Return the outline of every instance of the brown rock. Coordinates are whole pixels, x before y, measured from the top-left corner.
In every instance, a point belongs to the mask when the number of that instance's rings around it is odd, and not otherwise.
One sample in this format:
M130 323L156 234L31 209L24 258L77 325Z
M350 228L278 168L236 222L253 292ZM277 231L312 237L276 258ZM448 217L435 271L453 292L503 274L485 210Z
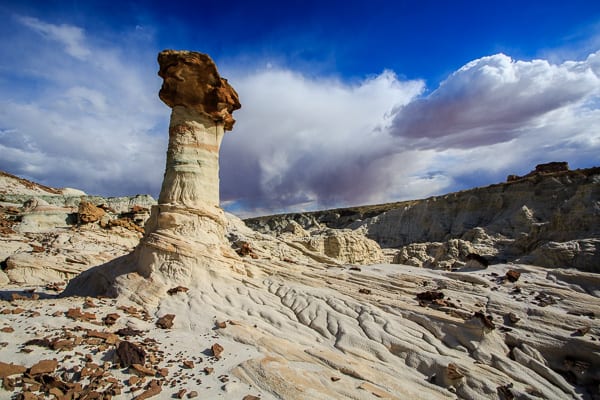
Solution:
M27 296L25 296L18 293L12 293L11 296L12 301L21 300L27 300L30 298Z
M158 374L162 377L167 377L169 374L169 369L167 368L161 368L158 370Z
M54 359L52 360L42 360L37 363L30 368L29 373L31 375L49 374L54 372L58 366L58 361Z
M96 304L95 304L93 299L88 297L88 298L85 299L84 306L86 308L92 308L96 307Z
M55 283L50 283L46 285L46 290L51 290L55 292L61 292L63 289L63 283L61 282L53 282Z
M181 292L184 293L188 291L189 289L185 287L181 286L177 286L177 287L169 289L167 292L169 295L173 295Z
M121 367L127 367L133 364L138 364L143 365L145 361L146 352L139 346L133 343L126 341L121 341L117 348L116 353L120 361Z
M511 282L515 282L519 280L520 274L521 276L520 272L511 269L507 271L505 276L507 280Z
M207 376L208 375L211 374L214 370L214 368L210 367L205 367L203 370Z
M213 344L211 348L214 356L217 360L221 358L221 355L224 350L224 349L220 344L216 343L214 344Z
M227 327L227 323L225 321L221 321L216 323L216 327L220 329L223 329Z
M139 375L143 376L145 375L149 376L153 376L157 373L154 369L148 368L143 365L135 363L130 366L130 367L133 371Z
M9 326L10 327L4 327L0 329L0 332L6 333L10 333L14 332L14 328L13 328Z
M186 360L182 362L184 363L183 364L184 368L193 369L194 367L194 362L191 360Z
M332 382L336 382L340 380L342 378L335 376L333 376L330 378Z
M26 371L28 369L25 367L20 365L10 364L0 361L0 378L5 378L13 375L20 374Z
M464 377L464 376L459 370L457 365L453 363L449 363L446 368L446 373L447 377L451 380L458 380Z
M359 291L359 293L364 294L371 294L371 290L366 288L360 288Z
M130 377L129 378L127 381L129 386L132 386L136 384L140 381L140 378L138 376L134 375Z
M175 316L174 314L166 314L158 319L156 322L156 326L163 329L168 329L172 327Z
M191 399L192 398L198 397L198 392L196 391L190 391L187 395L187 397Z
M435 300L442 299L444 298L444 294L440 291L435 291L431 290L433 291L429 291L418 293L416 294L417 299L423 301L431 301Z
M43 246L33 245L35 244L30 244L30 245L32 248L32 252L35 253L42 253L46 250L45 249Z
M183 388L179 390L176 395L177 398L182 399L187 391L187 389Z
M103 321L105 325L110 326L114 325L120 316L119 314L115 313L109 313L104 317Z
M237 254L243 257L246 256L250 256L255 259L259 257L254 253L254 252L248 242L241 242L240 247L236 250Z
M260 400L260 398L256 396L251 395L247 395L241 400Z
M118 336L116 334L107 332L101 332L93 330L89 330L88 332L87 330L87 336L90 337L98 338L103 339L106 343L111 344L116 344L119 340Z
M114 333L120 336L140 336L142 335L142 331L130 328L122 328L118 330Z
M170 107L183 106L208 116L216 122L223 122L225 130L231 130L235 122L231 113L241 107L238 96L234 89L228 84L227 80L220 77L215 64L209 56L201 53L186 51L164 50L158 54L158 61L160 68L158 74L164 80L159 95L160 99Z
M72 308L67 311L66 315L67 317L75 320L86 321L95 320L97 316L93 313L86 312L82 312L80 308Z
M153 397L161 393L162 389L159 382L156 380L152 380L148 386L148 388L143 392L134 398L134 400L145 400L145 399Z
M16 384L15 379L7 377L2 377L2 388L7 391L10 391L8 392L14 391L15 387Z
M95 222L101 220L106 213L102 208L96 206L89 202L83 201L79 203L78 214L78 219L79 223L90 223Z
M495 329L495 325L492 320L492 316L490 315L485 315L482 311L478 311L474 313L472 318L478 318L483 324L486 328L491 329Z
M515 313L511 312L507 314L507 317L512 324L516 323L521 320L520 319Z

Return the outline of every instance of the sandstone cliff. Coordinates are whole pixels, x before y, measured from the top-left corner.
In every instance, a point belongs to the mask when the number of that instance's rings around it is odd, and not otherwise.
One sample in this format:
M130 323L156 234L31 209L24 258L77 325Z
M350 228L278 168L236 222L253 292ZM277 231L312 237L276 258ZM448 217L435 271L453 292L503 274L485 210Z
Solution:
M447 261L440 266L451 267L455 261L465 261L464 257L441 252L437 258L415 249L418 244L437 243L434 247L457 247L449 242L456 239L493 262L521 262L550 267L573 267L583 270L600 272L600 168L571 171L547 171L539 167L544 173L532 173L522 178L512 177L509 182L420 200L380 205L298 214L290 214L253 218L245 221L249 226L262 232L280 232L293 220L309 230L318 227L359 229L382 247L400 249L400 253L412 253L412 256L398 257L403 262L418 266L425 262L434 267L437 261Z

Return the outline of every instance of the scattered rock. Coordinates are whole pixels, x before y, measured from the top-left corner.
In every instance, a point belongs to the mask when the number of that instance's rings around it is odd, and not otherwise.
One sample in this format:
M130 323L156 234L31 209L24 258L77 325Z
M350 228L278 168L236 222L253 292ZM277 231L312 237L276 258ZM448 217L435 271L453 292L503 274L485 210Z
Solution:
M336 382L340 380L341 378L337 376L333 376L330 378L332 382Z
M495 329L495 325L493 322L493 317L490 315L485 315L482 311L478 311L473 314L472 318L477 318L482 322L485 327L491 330Z
M359 291L359 293L363 294L367 294L367 295L371 294L371 290L366 288L360 288Z
M583 336L587 334L591 329L591 327L589 326L584 326L576 329L576 333L581 336Z
M93 313L86 312L82 312L80 308L72 308L67 311L66 316L69 318L76 320L84 321L88 321L95 320L97 316Z
M141 364L135 363L130 365L130 369L135 373L141 376L152 376L156 375L156 371L154 369L148 368Z
M444 294L440 291L436 291L432 290L433 291L427 291L419 293L417 293L416 297L418 300L425 301L430 301L430 302L434 300L443 299L444 298Z
M177 286L177 287L169 289L167 292L169 295L173 295L181 292L182 293L186 293L189 289L185 287L181 286Z
M513 283L519 280L520 274L521 276L520 272L511 269L507 271L505 277L508 281L513 282Z
M114 333L118 335L119 336L140 336L142 335L142 331L130 328L121 328Z
M61 282L56 282L52 283L48 283L45 287L46 290L59 292L63 290L64 288L63 289L64 284Z
M138 395L139 396L134 397L134 400L144 400L155 396L161 393L162 389L158 380L152 380L145 391Z
M103 321L105 325L110 326L114 325L120 316L119 314L115 313L109 313L104 317Z
M227 323L225 321L221 321L216 323L216 327L220 329L225 329L227 327Z
M221 358L221 355L224 350L224 349L220 344L216 343L212 345L211 349L215 358L218 360Z
M543 307L556 304L557 300L552 296L549 294L545 292L541 292L534 298L539 301L538 302L538 306Z
M183 363L184 368L191 369L195 368L194 367L194 362L191 360L184 360Z
M210 367L204 367L203 371L204 371L206 375L210 375L212 372L213 374L214 368Z
M514 312L510 312L506 315L509 321L514 324L521 320L520 319Z
M244 396L242 400L261 400L260 397L259 397L252 395L247 395L245 396Z
M464 377L464 373L463 375L459 370L457 365L453 363L449 363L446 368L446 374L449 380L451 381L455 381L460 379Z
M20 374L26 371L28 369L25 367L20 365L10 364L0 361L0 378L5 378L13 375Z
M138 364L143 365L145 362L146 353L143 348L133 343L126 341L121 341L117 347L116 353L120 361L121 367L128 367L134 364Z
M193 398L198 397L198 392L196 391L191 391L187 394L187 398Z
M243 257L248 255L252 257L253 258L258 258L251 248L250 243L246 242L243 242L239 244L239 249L236 250L237 254Z
M166 314L158 319L156 322L156 326L162 329L170 329L173 325L173 323L175 316L174 314Z
M35 364L30 368L29 373L31 375L49 374L54 372L58 366L58 361L55 359L51 360L42 360Z

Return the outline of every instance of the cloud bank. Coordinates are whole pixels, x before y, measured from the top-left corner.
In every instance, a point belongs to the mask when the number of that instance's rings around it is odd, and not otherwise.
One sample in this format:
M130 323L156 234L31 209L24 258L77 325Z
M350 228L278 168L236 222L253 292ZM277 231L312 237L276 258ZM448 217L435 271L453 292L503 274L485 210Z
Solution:
M164 134L168 121L168 109L161 105L155 94L161 85L155 70L155 54L135 49L135 37L121 36L122 46L111 46L88 37L83 29L68 25L53 25L31 17L16 16L11 22L14 26L15 34L14 42L5 41L0 49L2 54L0 88L4 94L0 102L0 169L55 186L77 187L94 194L114 195L155 192L157 181L162 177L166 139Z
M541 162L568 160L573 168L600 165L600 51L582 60L553 63L546 60L514 60L502 53L476 59L454 72L434 90L429 93L423 81L401 79L391 70L357 81L311 76L290 69L270 66L241 68L235 61L219 63L220 70L238 91L243 107L234 114L238 124L225 137L221 154L221 196L224 207L243 215L305 210L411 199L497 182L511 173L524 174ZM158 101L159 79L156 75L156 50L151 35L137 36L136 31L122 32L117 40L89 34L79 26L56 25L27 16L13 17L14 41L0 43L0 88L5 95L0 101L0 169L51 185L78 187L90 193L107 195L158 194L164 168L169 109Z

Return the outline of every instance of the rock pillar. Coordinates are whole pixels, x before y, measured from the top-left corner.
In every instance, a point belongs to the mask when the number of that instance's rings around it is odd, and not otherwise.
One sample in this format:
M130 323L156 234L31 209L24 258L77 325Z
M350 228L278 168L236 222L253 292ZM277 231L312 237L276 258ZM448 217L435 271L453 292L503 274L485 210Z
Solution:
M164 80L159 96L163 102L172 108L166 169L158 204L176 204L189 207L219 206L219 175L218 157L221 141L226 130L231 130L235 121L232 116L232 112L240 107L237 93L218 73L215 65L209 56L197 52L165 50L159 54L158 59L160 67L159 74Z
M227 268L236 269L240 260L225 239L225 216L219 205L219 148L225 131L232 129L234 122L232 111L241 108L236 91L218 73L216 66L209 56L197 52L166 50L158 54L159 75L164 80L158 97L172 109L170 125L166 167L158 205L153 206L150 217L145 226L145 234L133 254L87 271L71 281L65 291L65 295L81 294L90 295L100 294L122 296L148 306L155 304L166 295L167 290L178 285L195 286L209 283L215 276L223 273Z
M203 260L218 260L232 251L226 246L224 214L219 207L219 148L225 131L232 129L234 122L232 112L240 107L237 93L218 73L215 65L209 56L197 52L165 50L157 56L160 67L159 74L164 80L159 96L172 109L166 167L158 205L153 208L145 229L145 235L138 248L138 272L145 276L153 275L153 280L163 280L184 283L192 277L194 268L202 268Z

